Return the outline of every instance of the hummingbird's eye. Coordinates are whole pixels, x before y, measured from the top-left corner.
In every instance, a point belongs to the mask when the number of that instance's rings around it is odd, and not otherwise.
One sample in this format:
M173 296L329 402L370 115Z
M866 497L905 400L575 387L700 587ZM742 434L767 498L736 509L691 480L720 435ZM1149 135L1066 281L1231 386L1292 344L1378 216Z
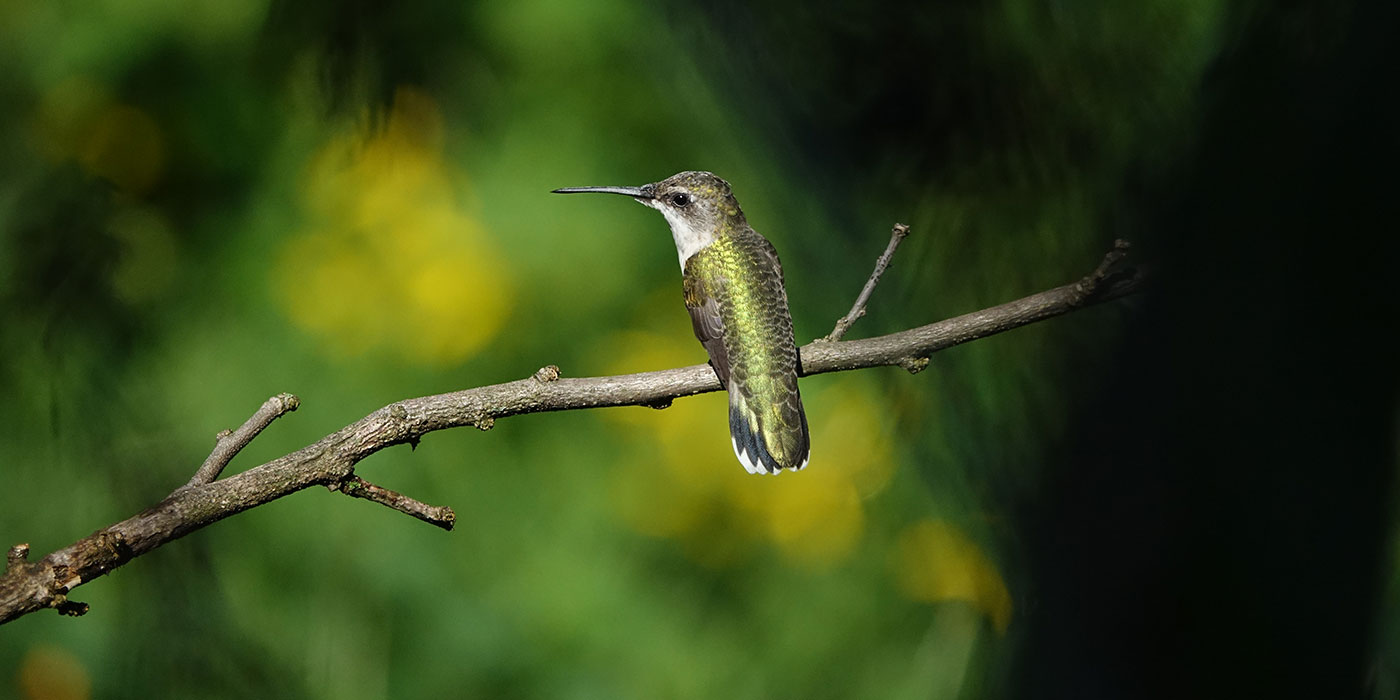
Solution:
M691 202L691 198L686 193L677 193L671 196L670 200L673 205L679 207L685 207Z

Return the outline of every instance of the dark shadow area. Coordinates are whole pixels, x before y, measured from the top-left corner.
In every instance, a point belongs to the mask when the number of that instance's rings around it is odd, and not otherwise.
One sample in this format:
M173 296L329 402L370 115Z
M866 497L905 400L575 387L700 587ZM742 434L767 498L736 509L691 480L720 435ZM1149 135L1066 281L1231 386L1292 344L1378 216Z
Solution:
M1101 394L1086 402L1064 453L1052 457L1046 488L1022 514L1034 591L1015 683L1018 697L1307 698L1369 697L1392 661L1369 657L1383 575L1396 460L1396 365L1395 220L1396 109L1386 98L1399 78L1390 44L1398 13L1394 3L1376 2L1352 6L1302 3L1246 22L1238 43L1210 73L1200 142L1178 178L1179 191L1151 225L1150 247L1161 264L1157 290L1135 319Z

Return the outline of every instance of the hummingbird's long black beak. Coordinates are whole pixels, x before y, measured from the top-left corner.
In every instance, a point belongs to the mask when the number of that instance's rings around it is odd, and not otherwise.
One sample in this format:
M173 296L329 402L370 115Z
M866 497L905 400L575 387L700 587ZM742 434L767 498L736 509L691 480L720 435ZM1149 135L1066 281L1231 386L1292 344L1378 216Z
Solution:
M589 187L570 187L553 190L552 193L568 194L573 193L608 193L628 196L639 199L654 199L653 195L650 187L626 187L604 186L593 186Z

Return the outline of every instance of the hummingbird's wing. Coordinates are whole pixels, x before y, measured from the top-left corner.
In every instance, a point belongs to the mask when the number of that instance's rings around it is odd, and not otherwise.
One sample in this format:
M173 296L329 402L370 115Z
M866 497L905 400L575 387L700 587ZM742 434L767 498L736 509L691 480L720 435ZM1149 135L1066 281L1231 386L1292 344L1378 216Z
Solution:
M784 469L798 470L806 466L810 450L808 427L797 384L799 355L793 338L781 264L771 243L750 229L730 238L725 238L687 259L684 281L685 300L695 334L707 350L713 367L729 394L731 435L735 453L747 471L754 473L775 473ZM734 299L745 298L746 308L741 309Z
M706 293L703 285L695 278L687 276L683 283L685 303L691 318L694 332L708 353L712 365L722 385L728 388L730 375L729 359L724 344L724 326L719 305L716 299Z
M770 270L771 274L763 278L772 312L764 314L782 329L770 336L768 350L782 357L786 369L769 377L772 392L764 397L770 408L763 420L759 421L752 415L745 416L750 426L761 423L762 439L754 438L755 447L761 445L760 461L771 474L783 468L800 470L806 467L810 453L809 429L798 386L798 374L801 366L800 357L793 335L782 266L775 248L767 239L754 233L759 243L755 248L761 265ZM731 412L731 430L733 434L736 416ZM744 405L745 413L752 412L752 408Z

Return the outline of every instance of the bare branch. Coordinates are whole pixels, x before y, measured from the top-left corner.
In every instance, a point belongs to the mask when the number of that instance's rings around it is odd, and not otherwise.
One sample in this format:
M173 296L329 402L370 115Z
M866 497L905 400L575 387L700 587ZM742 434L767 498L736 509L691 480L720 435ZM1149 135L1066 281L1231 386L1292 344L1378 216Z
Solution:
M279 417L298 408L300 399L290 393L283 393L270 398L241 426L237 430L220 432L216 437L216 446L210 455L187 484L187 486L194 486L214 481L231 460L264 429Z
M342 490L354 478L354 466L369 455L396 444L414 444L428 432L466 426L488 429L500 418L530 413L629 405L662 407L674 399L721 389L710 365L701 365L629 375L586 378L560 378L556 367L546 367L526 379L392 403L300 450L227 478L183 486L150 509L98 531L35 562L27 562L27 545L11 548L5 573L0 578L0 624L44 608L55 608L65 614L81 614L87 607L65 597L72 590L160 546L230 516L317 484ZM1142 269L1110 270L1126 247L1118 246L1107 261L1083 280L991 308L885 336L851 341L814 342L800 349L801 368L806 375L882 366L900 366L912 372L923 368L936 351L1135 293L1148 279ZM369 498L420 518L434 508L364 482L359 489L380 494ZM438 521L451 519L439 510Z
M909 226L897 222L893 227L890 240L884 253L878 258L874 269L850 311L837 322L832 332L820 340L827 342L839 341L854 323L866 314L866 305L878 281L888 267L898 246L909 233Z
M404 513L450 532L453 528L456 516L452 508L443 506L433 506L394 491L381 487L352 474L340 483L327 485L332 490L337 490L349 496L365 499Z

